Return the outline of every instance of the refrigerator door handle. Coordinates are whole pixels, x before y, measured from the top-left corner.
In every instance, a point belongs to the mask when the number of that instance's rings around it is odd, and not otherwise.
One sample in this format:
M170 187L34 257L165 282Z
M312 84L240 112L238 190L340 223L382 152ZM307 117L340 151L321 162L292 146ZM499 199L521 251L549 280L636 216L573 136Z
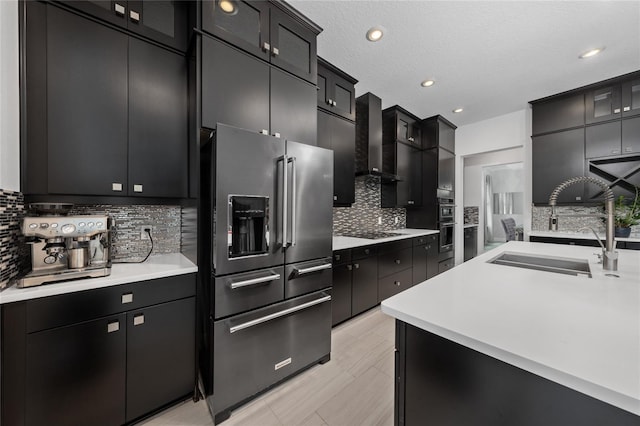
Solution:
M298 275L302 275L314 272L333 268L331 263L324 263L326 264L317 265L312 267L297 269L299 268L294 268L295 274Z
M296 157L290 157L288 162L291 162L292 167L291 171L292 179L292 184L291 193L292 197L291 218L291 240L290 245L295 247L297 240L297 193L296 184L297 180L296 171Z
M249 321L240 324L236 326L230 327L229 332L233 333L276 319L311 307L331 300L331 296L327 295L318 299L296 306L258 318L254 320Z
M279 274L274 274L268 276L260 277L247 280L239 281L230 283L230 288L235 289L254 285L266 282L268 282L280 279L281 275Z
M287 236L287 231L288 223L287 225L288 189L288 157L285 155L278 159L278 162L282 161L283 165L283 185L282 208L280 214L282 218L282 226L280 234L282 238L282 245L283 249L288 245Z

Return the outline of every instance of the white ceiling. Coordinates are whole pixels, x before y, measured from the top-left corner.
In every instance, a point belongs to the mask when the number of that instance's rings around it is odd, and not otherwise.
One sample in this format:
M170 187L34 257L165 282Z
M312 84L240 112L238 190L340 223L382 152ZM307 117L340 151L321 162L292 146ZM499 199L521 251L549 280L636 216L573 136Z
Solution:
M530 101L640 69L640 1L456 1L288 0L290 4L325 29L318 37L318 55L359 80L356 89L358 96L369 91L382 98L384 108L397 104L422 118L440 114L459 126L479 121L525 108ZM366 41L365 34L370 27L379 25L387 29L384 36L377 44ZM605 45L606 49L600 55L587 59L579 59L578 55L592 48ZM423 89L418 83L428 78L435 79L436 85ZM453 114L452 109L463 106L463 113Z

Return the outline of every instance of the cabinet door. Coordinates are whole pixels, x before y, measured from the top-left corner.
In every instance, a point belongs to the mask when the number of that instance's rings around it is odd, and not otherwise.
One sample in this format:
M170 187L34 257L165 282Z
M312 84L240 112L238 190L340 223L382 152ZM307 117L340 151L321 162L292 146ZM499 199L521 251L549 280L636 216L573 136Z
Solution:
M587 124L596 123L621 117L621 89L620 85L614 85L587 92L586 96L585 107L586 111L585 118Z
M352 292L352 272L353 266L350 264L333 265L333 286L331 296L332 294L332 325L335 325L348 319L351 318Z
M640 116L635 118L625 119L622 120L622 154L636 153L640 153Z
M413 286L412 277L412 270L409 268L378 280L378 297L380 302Z
M270 55L269 30L269 4L265 1L234 1L204 0L202 4L202 25L204 30L262 59L269 60Z
M341 116L347 119L355 121L355 88L353 84L337 75L333 75L331 81L332 82L331 87L332 104L331 111L336 114Z
M465 229L464 230L464 262L473 258L477 255L477 227L470 227Z
M330 92L329 88L330 82L330 73L326 70L324 68L318 67L317 82L317 106L322 109L330 111L331 107L329 99L330 99Z
M396 140L402 142L406 143L410 143L411 131L410 129L412 125L411 123L412 121L409 117L401 113L396 112Z
M48 192L54 194L109 195L126 194L127 174L127 113L128 83L127 36L102 25L51 6L47 6L47 92Z
M455 128L452 127L445 123L438 121L438 146L444 148L453 153L455 152Z
M534 104L532 112L532 133L535 135L584 125L585 121L585 94L578 94L572 96Z
M570 178L584 175L584 129L575 129L532 138L533 198L533 203L547 204L552 191L557 185ZM582 202L584 194L584 185L581 183L570 186L560 193L558 199L559 203L576 202Z
M168 0L145 0L143 1L128 1L128 9L127 13L128 29L158 42L172 47L182 51L187 51L188 33L188 10L189 2Z
M427 259L428 249L426 245L413 246L413 260L412 281L413 285L417 284L426 280L427 280Z
M127 1L125 0L112 1L106 0L93 0L91 1L75 0L60 1L68 6L72 7L83 12L113 24L126 28L127 26Z
M188 182L187 59L183 56L131 37L129 45L129 183L128 194L153 197L187 197Z
M623 117L638 115L640 114L640 78L623 83L622 86L622 113Z
M396 206L406 206L413 203L411 191L411 179L412 169L411 165L412 161L412 152L413 148L402 143L396 143L396 172L402 180L397 182L396 189Z
M352 289L352 315L356 315L375 306L378 300L377 269L377 257L367 257L369 258L360 259L353 262Z
M127 367L126 392L126 421L129 422L166 404L193 392L195 384L195 297L183 299L128 312L126 316L127 326L127 351L126 355Z
M27 336L26 351L27 372L26 377L26 425L118 425L125 423L125 380L126 368L125 363L126 341L125 315L122 314L30 334Z
M446 190L454 190L455 170L455 155L441 148L438 148L438 188Z
M620 155L621 151L621 121L615 121L586 127L585 132L585 150L586 158L605 157L605 156Z
M316 87L290 75L272 66L271 71L271 94L270 98L271 114L271 135L279 134L280 138L316 146L317 130Z
M207 37L202 37L202 126L215 129L218 122L258 132L264 130L268 132L269 128L269 68L267 64L237 50L217 40Z
M430 236L429 242L427 245L427 280L435 276L439 273L439 267L438 236Z
M332 148L334 151L334 202L343 205L347 204L349 205L355 202L355 123L334 117L329 117L333 123L332 128Z
M313 32L295 21L284 12L272 6L270 13L270 21L271 63L316 85L317 75L316 36ZM316 95L314 92L314 100Z

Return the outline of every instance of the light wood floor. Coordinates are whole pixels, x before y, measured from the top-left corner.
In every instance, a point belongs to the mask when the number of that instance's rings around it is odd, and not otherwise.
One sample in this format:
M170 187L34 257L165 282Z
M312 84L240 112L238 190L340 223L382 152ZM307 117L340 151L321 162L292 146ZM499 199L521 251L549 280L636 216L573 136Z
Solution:
M230 418L221 424L225 426L322 426L393 425L393 406L394 342L395 336L394 319L383 314L378 307L333 329L331 360L323 365L317 365L233 412ZM162 413L144 423L145 426L196 426L213 425L205 401L194 403L189 401Z

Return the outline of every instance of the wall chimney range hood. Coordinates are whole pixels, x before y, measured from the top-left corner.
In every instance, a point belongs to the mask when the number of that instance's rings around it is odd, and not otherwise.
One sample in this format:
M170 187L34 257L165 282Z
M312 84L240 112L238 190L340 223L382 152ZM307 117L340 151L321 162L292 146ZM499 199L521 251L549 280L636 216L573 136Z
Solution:
M356 145L355 162L356 176L372 176L378 178L383 182L392 182L403 180L400 176L390 173L384 173L382 166L383 161L382 134L382 116L381 99L369 92L356 99Z

